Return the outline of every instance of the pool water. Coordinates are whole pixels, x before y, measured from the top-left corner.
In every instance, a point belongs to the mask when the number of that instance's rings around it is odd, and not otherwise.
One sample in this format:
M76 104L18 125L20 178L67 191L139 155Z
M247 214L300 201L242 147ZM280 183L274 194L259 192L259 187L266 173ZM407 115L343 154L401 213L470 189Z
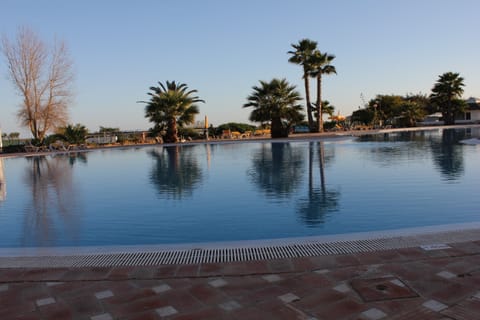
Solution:
M480 186L480 147L460 144L460 140L480 136L479 128L417 131L317 141L220 143L99 150L92 152L0 159L0 226L0 247L139 245L280 238L382 230L465 222L480 221L478 190Z

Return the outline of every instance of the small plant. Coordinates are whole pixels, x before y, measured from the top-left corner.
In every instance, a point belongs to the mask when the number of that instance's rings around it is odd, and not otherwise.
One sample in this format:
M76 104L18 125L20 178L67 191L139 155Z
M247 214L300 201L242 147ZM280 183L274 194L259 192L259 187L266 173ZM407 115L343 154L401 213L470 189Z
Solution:
M80 124L72 125L71 124L61 128L57 131L58 137L61 141L62 140L66 141L71 144L81 144L85 143L85 140L88 133L88 131L86 127Z

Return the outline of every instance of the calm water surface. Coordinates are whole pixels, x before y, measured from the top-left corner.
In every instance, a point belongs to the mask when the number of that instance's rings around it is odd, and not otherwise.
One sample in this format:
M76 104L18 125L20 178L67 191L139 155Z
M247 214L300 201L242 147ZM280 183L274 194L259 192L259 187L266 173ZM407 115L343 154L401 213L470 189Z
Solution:
M291 237L380 230L474 221L480 221L480 198L478 194L480 183L480 146L460 145L459 140L480 136L479 128L398 133L323 141L267 142L186 145L171 147L163 146L108 150L74 154L52 155L38 157L0 159L0 247L115 245L132 244L159 244Z

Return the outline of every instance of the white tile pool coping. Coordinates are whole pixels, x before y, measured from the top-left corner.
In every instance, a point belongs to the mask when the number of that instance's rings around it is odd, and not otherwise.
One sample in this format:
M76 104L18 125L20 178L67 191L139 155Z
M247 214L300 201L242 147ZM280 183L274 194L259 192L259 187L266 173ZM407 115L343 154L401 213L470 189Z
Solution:
M261 260L366 252L370 252L415 247L421 247L426 250L448 248L448 244L480 240L480 222L454 224L391 230L305 237L258 240L200 243L152 245L81 247L0 248L0 268L49 267L84 267L129 266L175 264L214 263Z

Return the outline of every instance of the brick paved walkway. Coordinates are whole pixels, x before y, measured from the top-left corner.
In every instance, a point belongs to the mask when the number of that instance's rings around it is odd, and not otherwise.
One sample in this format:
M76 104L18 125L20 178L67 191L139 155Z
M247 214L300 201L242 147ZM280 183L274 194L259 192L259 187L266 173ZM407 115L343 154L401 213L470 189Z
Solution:
M189 265L167 265L155 267L125 267L74 269L0 269L0 319L79 319L84 320L135 319L302 319L361 319L365 320L384 319L480 319L480 241L455 244L450 244L451 248L427 251L419 248L342 255L236 263Z

